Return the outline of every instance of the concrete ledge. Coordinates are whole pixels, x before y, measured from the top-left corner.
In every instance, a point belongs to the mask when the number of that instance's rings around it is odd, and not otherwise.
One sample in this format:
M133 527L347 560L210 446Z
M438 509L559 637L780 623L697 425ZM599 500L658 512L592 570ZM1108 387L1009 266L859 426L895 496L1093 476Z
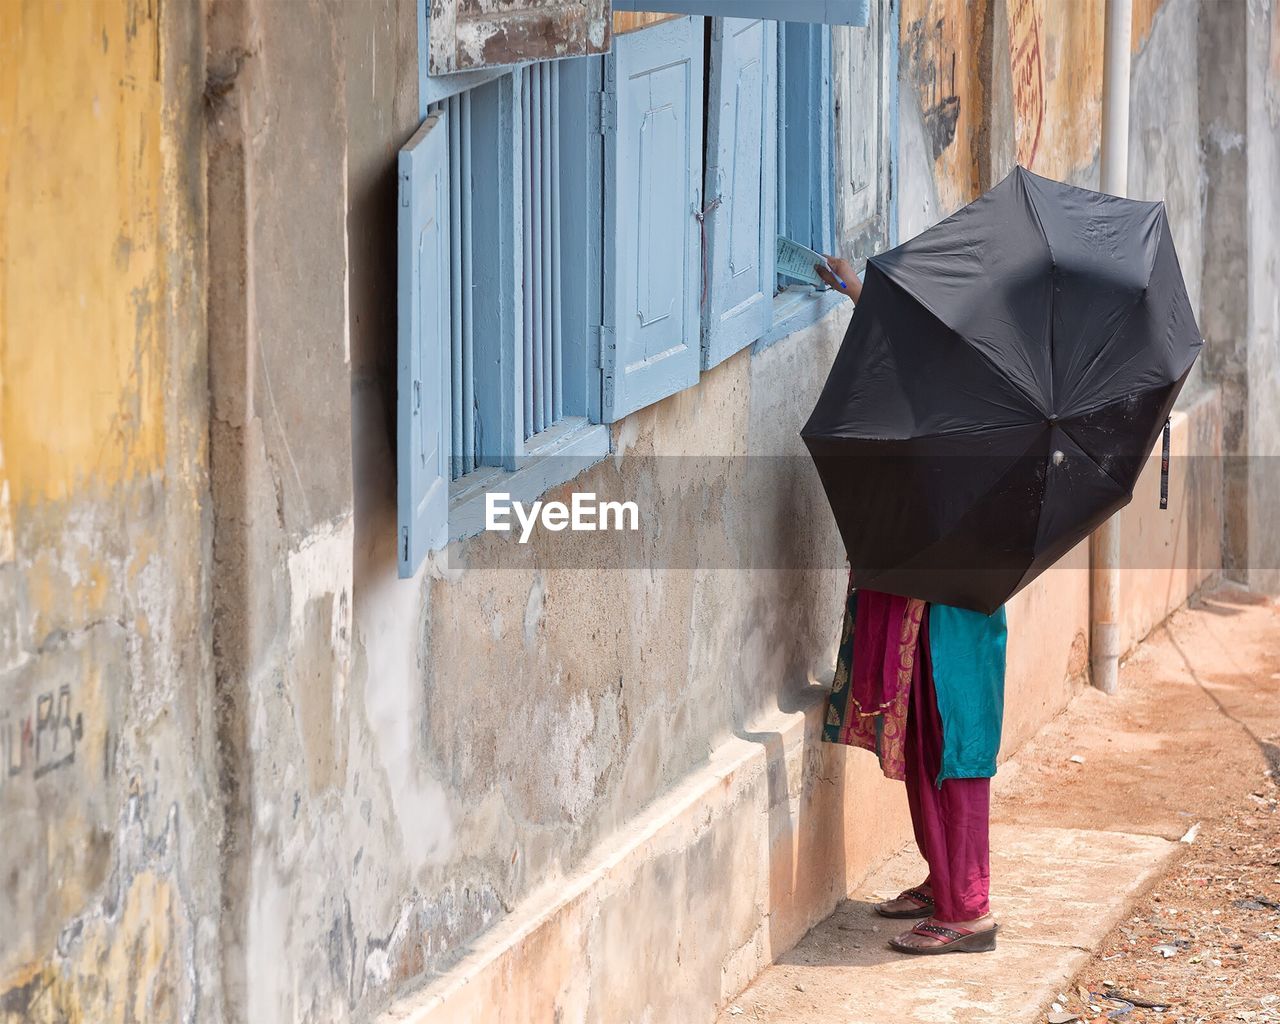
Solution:
M924 867L913 849L904 852L875 874L859 891L735 1001L738 1012L725 1012L720 1024L760 1021L814 1024L883 1024L887 1021L911 1021L920 1024L973 1024L1031 1022L1042 1019L1039 1012L1081 968L1093 949L1124 916L1131 901L1161 875L1182 845L1158 837L1103 831L999 825L992 828L993 910L1002 924L997 950L977 956L907 957L887 949L886 940L912 923L878 919L869 905L919 881Z
M515 1022L656 1020L711 1021L720 1007L832 910L849 885L910 835L899 788L879 777L869 756L861 770L845 773L848 752L820 743L819 716L826 688L811 687L800 711L780 714L719 746L707 764L599 849L574 876L544 886L495 927L447 974L388 1009L380 1024L436 1024L485 1021ZM847 807L875 828L860 829Z

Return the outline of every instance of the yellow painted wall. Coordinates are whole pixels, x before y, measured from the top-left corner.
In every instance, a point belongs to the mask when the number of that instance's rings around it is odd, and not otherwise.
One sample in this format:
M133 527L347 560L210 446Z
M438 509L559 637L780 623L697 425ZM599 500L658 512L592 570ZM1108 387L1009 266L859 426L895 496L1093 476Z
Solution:
M164 257L158 245L163 141L158 20L154 0L0 0L0 166L9 172L0 176L0 436L9 495L17 516L38 503L106 487L159 466L164 456L163 405L164 354L157 334L166 289Z
M0 851L0 916L8 930L0 948L0 1024L180 1020L194 1001L189 936L193 921L217 900L205 876L177 862L170 820L198 830L211 801L200 788L193 721L204 712L208 656L202 634L206 546L202 512L207 438L203 280L202 15L199 3L151 0L0 0L0 749L0 819L8 829Z
M1156 15L1164 3L1164 0L1132 0L1133 5L1132 42L1132 53L1137 54L1144 45L1151 32Z

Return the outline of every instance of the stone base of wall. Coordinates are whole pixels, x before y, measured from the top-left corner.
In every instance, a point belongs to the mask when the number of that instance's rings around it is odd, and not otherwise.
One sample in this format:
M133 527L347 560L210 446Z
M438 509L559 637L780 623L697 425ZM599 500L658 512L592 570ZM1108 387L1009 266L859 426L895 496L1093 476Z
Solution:
M498 925L449 974L388 1010L380 1024L470 1024L487 1019L511 1022L659 1020L708 1021L764 968L827 915L852 886L909 840L910 827L900 786L881 777L870 755L821 743L820 722L825 687L813 686L802 711L779 714L718 746L708 763L600 849L576 875L546 886Z

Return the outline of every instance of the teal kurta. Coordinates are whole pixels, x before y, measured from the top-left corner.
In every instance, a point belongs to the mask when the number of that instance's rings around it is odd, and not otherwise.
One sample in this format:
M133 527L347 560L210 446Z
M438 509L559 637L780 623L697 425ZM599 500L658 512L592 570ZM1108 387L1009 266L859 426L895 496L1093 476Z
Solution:
M943 758L938 783L950 778L988 778L994 775L1001 737L1006 659L1007 625L1004 607L992 615L936 604L929 607L929 639L934 681L943 732Z
M1006 658L1007 625L1004 608L991 615L936 604L928 606L928 634L934 686L943 733L943 752L938 784L950 778L988 778L994 775L1001 736ZM836 678L828 705L824 740L868 746L880 753L883 766L887 751L882 746L885 716L875 717L872 731L857 727L855 710L850 707L847 683L853 656L853 626L857 611L857 591L849 591ZM886 711L888 718L907 714L904 700L898 708ZM899 720L889 731L896 736L902 731L903 722ZM900 736L899 747L893 754L900 760ZM892 777L901 777L887 768Z

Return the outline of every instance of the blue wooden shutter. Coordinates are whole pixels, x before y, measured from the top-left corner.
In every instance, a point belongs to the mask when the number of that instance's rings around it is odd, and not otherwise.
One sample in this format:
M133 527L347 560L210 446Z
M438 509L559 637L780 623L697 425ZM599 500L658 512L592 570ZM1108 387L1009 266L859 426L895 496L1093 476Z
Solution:
M398 545L399 576L413 576L426 554L447 544L450 434L451 429L449 347L450 330L448 166L447 129L444 112L429 118L399 154L397 427Z
M838 34L833 41L833 65L845 72L836 78L838 89L836 104L841 120L835 161L840 183L837 195L841 255L857 263L893 243L896 231L896 208L893 201L893 181L897 134L897 58L899 43L896 4L891 0L873 0L869 28L864 32Z
M707 301L704 309L703 368L712 367L766 333L772 322L776 236L777 23L770 21L725 18L714 22L710 59L708 114L708 161L704 193L710 211L707 216Z
M819 252L833 252L835 232L835 179L834 100L831 29L827 26L789 23L780 27L779 67L781 106L779 113L779 232Z
M702 161L703 27L701 19L680 19L620 37L606 62L600 121L605 135L604 290L601 356L603 382L602 417L607 423L696 383L699 372L701 245L695 211L700 208Z
M750 19L770 19L780 21L838 24L861 26L867 25L869 0L613 0L614 11L642 11L693 14Z

